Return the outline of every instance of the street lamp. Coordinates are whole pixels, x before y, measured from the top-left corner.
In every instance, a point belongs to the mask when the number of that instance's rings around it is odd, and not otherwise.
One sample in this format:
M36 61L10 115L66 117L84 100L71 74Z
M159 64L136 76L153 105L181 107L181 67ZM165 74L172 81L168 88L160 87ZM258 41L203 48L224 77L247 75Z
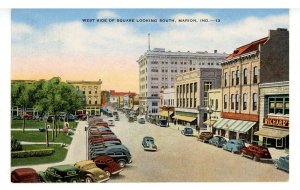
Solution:
M90 159L89 158L88 153L88 149L89 147L88 148L89 143L88 142L88 138L89 124L88 122L89 118L88 119L89 115L88 116L89 112L86 112L87 116L87 125L85 126L86 138L86 160Z

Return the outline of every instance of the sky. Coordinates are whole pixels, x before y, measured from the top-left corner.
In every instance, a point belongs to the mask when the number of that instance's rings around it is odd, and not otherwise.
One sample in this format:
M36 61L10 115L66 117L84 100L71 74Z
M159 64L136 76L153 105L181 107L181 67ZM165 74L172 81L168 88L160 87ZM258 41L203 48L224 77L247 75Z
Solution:
M11 17L11 48L11 78L27 80L49 79L57 75L63 80L103 80L102 90L131 91L139 93L138 89L139 73L137 59L148 50L148 33L151 33L151 48L164 48L168 51L188 51L192 52L201 51L213 52L214 51L230 53L236 48L253 41L268 36L269 29L284 28L289 28L289 9L13 9ZM141 19L157 19L158 22L136 22ZM199 22L179 22L179 19L195 19ZM134 19L135 22L117 22L117 19ZM177 22L159 22L160 19L172 19ZM92 22L83 22L83 19L96 19ZM97 22L97 19L107 19L107 22ZM210 22L200 22L200 19L213 20Z

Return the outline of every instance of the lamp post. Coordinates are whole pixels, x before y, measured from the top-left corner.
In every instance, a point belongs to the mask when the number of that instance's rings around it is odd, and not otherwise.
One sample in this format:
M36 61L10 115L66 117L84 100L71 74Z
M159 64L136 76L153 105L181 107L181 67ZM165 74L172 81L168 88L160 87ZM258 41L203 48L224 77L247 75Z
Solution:
M88 145L89 145L88 141L88 137L89 125L88 121L89 117L88 119L89 115L89 112L86 112L87 116L87 125L85 126L86 138L86 160L90 159L89 158L88 153L88 147L89 149Z

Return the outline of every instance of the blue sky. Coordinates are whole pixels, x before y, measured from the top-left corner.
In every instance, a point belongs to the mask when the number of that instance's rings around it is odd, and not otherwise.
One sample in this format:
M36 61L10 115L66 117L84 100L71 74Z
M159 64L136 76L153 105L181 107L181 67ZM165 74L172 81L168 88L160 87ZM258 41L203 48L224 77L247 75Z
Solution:
M113 89L123 91L133 91L138 92L138 65L136 61L148 48L148 33L151 33L151 48L164 48L168 51L188 51L192 52L203 51L213 52L215 49L222 53L231 53L236 48L253 41L268 36L269 30L279 28L289 28L289 9L12 9L12 79L48 79L54 76L59 76L64 80L97 80L102 79L104 89L108 90ZM174 19L177 23L116 23L85 23L81 21L85 18L89 19L98 18L108 18L137 19L141 18ZM206 22L184 23L178 21L183 18L192 19L206 18L211 19L220 19L222 22Z

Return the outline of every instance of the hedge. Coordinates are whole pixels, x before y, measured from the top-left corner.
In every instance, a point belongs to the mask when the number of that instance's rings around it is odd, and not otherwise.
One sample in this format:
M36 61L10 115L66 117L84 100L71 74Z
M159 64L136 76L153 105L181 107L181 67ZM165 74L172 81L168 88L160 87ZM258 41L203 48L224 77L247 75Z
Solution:
M20 158L35 157L39 157L52 155L55 151L54 149L40 149L36 150L32 150L20 151L15 151L11 152L11 158Z

